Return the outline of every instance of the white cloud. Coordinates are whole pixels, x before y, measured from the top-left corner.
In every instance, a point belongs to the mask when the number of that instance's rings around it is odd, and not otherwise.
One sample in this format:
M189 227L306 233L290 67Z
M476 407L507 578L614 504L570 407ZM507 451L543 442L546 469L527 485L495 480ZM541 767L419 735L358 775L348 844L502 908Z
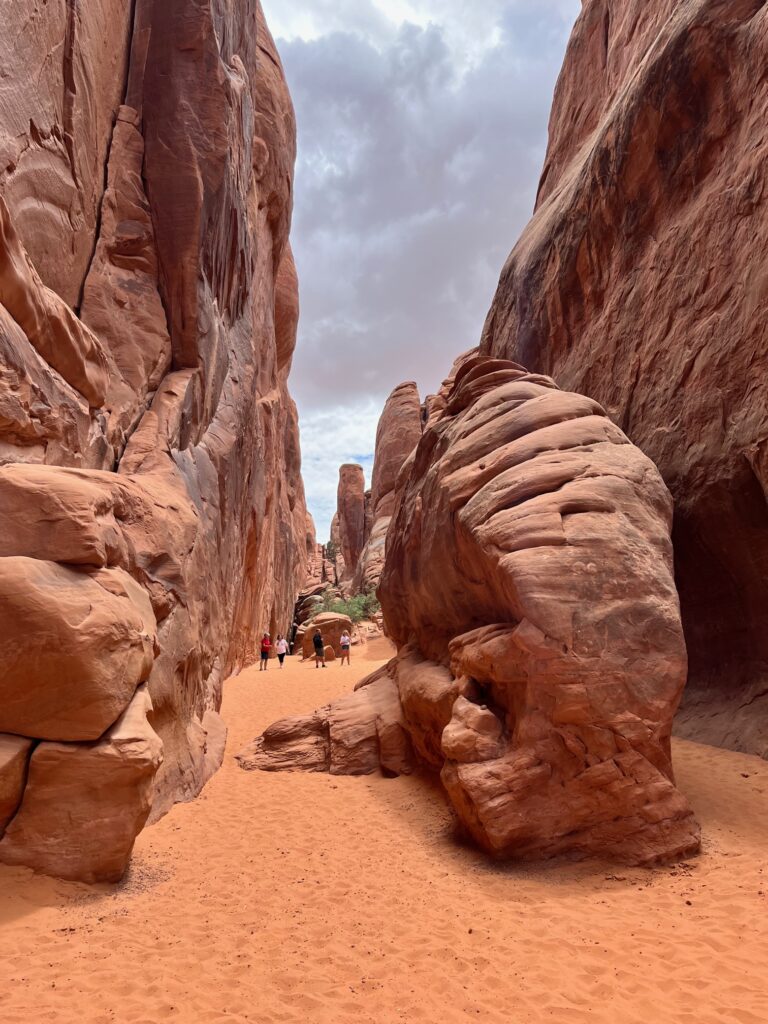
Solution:
M363 466L366 478L366 486L370 486L376 431L381 410L381 404L370 397L361 401L349 400L332 407L312 410L303 415L300 422L302 457L302 473L316 527L319 543L329 540L331 520L335 511L339 468L342 464L353 462Z
M333 502L338 465L352 454L372 453L376 420L387 394L403 379L416 379L423 394L435 389L457 354L477 343L503 263L531 212L544 153L551 95L580 0L483 0L482 5L455 0L265 0L266 13L278 41L297 112L299 139L293 240L301 286L302 315L291 383L302 419L305 477L310 508L322 524ZM368 439L364 445L322 437L336 425Z

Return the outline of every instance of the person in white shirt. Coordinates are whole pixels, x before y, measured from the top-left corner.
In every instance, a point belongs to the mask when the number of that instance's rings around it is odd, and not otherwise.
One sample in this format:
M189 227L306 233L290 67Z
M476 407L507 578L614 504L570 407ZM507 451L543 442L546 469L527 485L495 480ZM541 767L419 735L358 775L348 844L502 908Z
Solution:
M283 668L283 664L285 657L288 652L288 644L286 639L279 633L275 646L281 670Z
M343 665L346 658L347 665L351 665L350 658L351 638L349 633L345 629L340 638L341 658L341 665Z

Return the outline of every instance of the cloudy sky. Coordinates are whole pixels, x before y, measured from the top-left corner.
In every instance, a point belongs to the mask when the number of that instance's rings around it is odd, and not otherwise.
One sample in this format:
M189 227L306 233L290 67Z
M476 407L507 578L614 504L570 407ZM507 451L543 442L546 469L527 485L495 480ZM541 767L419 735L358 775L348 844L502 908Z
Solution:
M334 507L338 467L344 461L362 462L369 480L377 419L386 396L402 380L416 380L423 395L436 389L456 355L477 343L502 265L531 212L544 151L553 87L581 0L301 0L263 0L266 14L282 55L297 114L299 139L293 243L300 280L302 313L291 384L300 410L304 477L319 540L327 539Z

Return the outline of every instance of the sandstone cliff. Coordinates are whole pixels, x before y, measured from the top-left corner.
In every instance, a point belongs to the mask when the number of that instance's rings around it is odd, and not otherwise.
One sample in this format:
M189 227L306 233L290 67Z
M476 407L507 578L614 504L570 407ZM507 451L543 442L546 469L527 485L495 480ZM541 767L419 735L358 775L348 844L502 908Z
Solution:
M4 668L0 738L0 859L86 880L119 878L143 821L196 794L222 757L224 730L217 714L223 677L253 657L253 635L288 627L306 568L308 541L295 408L286 388L298 317L297 280L288 242L295 143L294 116L279 59L257 0L226 6L159 0L94 0L86 4L9 5L0 44L0 507L0 647Z
M690 661L690 679L679 728L685 735L764 755L768 752L768 588L765 570L768 554L768 350L765 325L768 306L766 191L766 60L768 9L762 0L702 0L681 4L666 0L584 0L557 88L536 214L506 264L485 330L482 349L491 355L515 359L602 403L611 417L657 463L675 499L674 557Z

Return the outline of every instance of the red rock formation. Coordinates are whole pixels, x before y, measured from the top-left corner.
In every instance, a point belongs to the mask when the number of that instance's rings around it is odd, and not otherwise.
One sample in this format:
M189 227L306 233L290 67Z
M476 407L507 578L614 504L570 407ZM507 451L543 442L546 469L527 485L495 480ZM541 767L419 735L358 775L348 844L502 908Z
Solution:
M102 201L100 232L89 274L85 282L81 316L96 336L109 342L109 355L113 361L107 404L110 418L108 432L118 456L146 409L147 395L155 391L171 366L171 342L159 290L159 270L151 212L143 184L144 143L139 115L131 107L122 106L118 112L109 153L107 188Z
M364 496L364 532L363 530L364 543L367 543L373 524L373 505L372 490L370 489L365 491Z
M495 856L605 855L638 864L695 853L700 839L691 811L673 783L670 750L671 722L685 683L686 656L672 571L671 499L655 467L606 416L595 400L559 391L550 378L528 373L509 361L464 356L440 395L414 456L402 472L379 592L389 633L398 644L399 655L376 685L389 695L333 705L307 720L296 720L268 729L247 766L301 767L307 756L302 736L316 746L324 725L335 730L337 744L366 738L365 771L374 770L376 755L391 768L384 738L404 727L418 759L438 770L461 822L477 843ZM401 711L382 714L379 706L393 707L394 692ZM344 770L329 753L330 770ZM413 763L401 743L398 755Z
M98 223L107 159L116 111L123 99L132 27L132 0L91 0L86 4L9 4L4 6L0 58L3 75L0 87L0 194L4 195L20 239L43 280L71 307L77 310L98 234Z
M397 386L386 401L377 429L375 455L370 502L370 526L367 531L367 541L358 561L353 584L354 592L374 591L378 585L384 565L386 535L395 505L395 489L399 473L420 439L422 431L422 411L417 386L411 381Z
M548 151L535 215L506 264L486 326L482 349L488 354L520 360L534 370L553 375L561 386L592 396L659 467L675 499L676 570L690 660L690 681L680 723L685 735L765 755L768 751L768 632L768 587L764 568L768 557L768 346L764 340L768 287L762 257L768 246L764 201L766 189L765 80L768 10L761 0L676 4L668 0L586 0L574 31L556 92Z
M0 558L0 644L3 651L3 700L0 706L0 731L44 739L76 741L96 740L115 722L152 670L157 643L157 624L147 592L122 569L103 569L83 572L41 557L25 558L11 556Z
M157 0L95 0L87 5L45 5L9 15L0 47L0 507L4 527L0 545L0 652L6 666L0 731L44 742L35 747L24 792L17 791L20 758L26 771L27 746L0 761L0 858L81 879L114 879L124 870L136 831L176 801L194 797L223 756L224 730L218 715L222 679L254 656L253 639L264 628L287 631L306 566L307 540L296 414L286 384L299 312L296 277L288 242L296 129L281 66L257 0L223 8ZM49 59L64 39L63 59Z
M350 590L360 555L365 544L365 485L363 468L356 464L345 464L340 467L337 495L337 506L339 547L343 560L343 569L338 581L344 590ZM332 540L334 540L334 530L332 526Z
M94 744L39 743L32 752L23 800L0 842L0 859L7 864L19 864L62 877L86 882L117 881L123 876L136 836L146 822L151 807L154 779L162 757L162 742L146 721L152 704L144 686L139 688L116 723Z
M307 594L324 582L324 550L323 545L317 543L314 521L309 513L307 513L306 537L307 571L302 593Z
M348 616L334 612L326 612L314 615L311 621L297 631L295 653L301 652L304 659L314 658L313 637L316 629L320 629L326 648L330 647L333 651L334 657L341 656L340 638L344 631L351 634L353 629L352 621Z
M421 438L422 430L422 411L417 385L413 382L406 382L397 386L387 399L377 428L375 454L371 489L373 514L376 519L393 514L395 507L395 490L399 474L408 456L413 452Z
M340 518L338 510L334 515L331 523L330 534L330 544L333 556L331 560L333 567L333 577L332 582L338 584L347 576L341 537Z
M0 734L0 832L4 831L8 823L14 816L21 801L26 781L29 758L34 741L20 736Z
M364 687L307 717L283 720L270 727L265 733L237 755L237 760L244 770L262 769L267 771L298 770L329 773L333 775L364 775L380 769L394 775L411 772L412 766L412 751L398 695L387 672L383 670L368 678Z

